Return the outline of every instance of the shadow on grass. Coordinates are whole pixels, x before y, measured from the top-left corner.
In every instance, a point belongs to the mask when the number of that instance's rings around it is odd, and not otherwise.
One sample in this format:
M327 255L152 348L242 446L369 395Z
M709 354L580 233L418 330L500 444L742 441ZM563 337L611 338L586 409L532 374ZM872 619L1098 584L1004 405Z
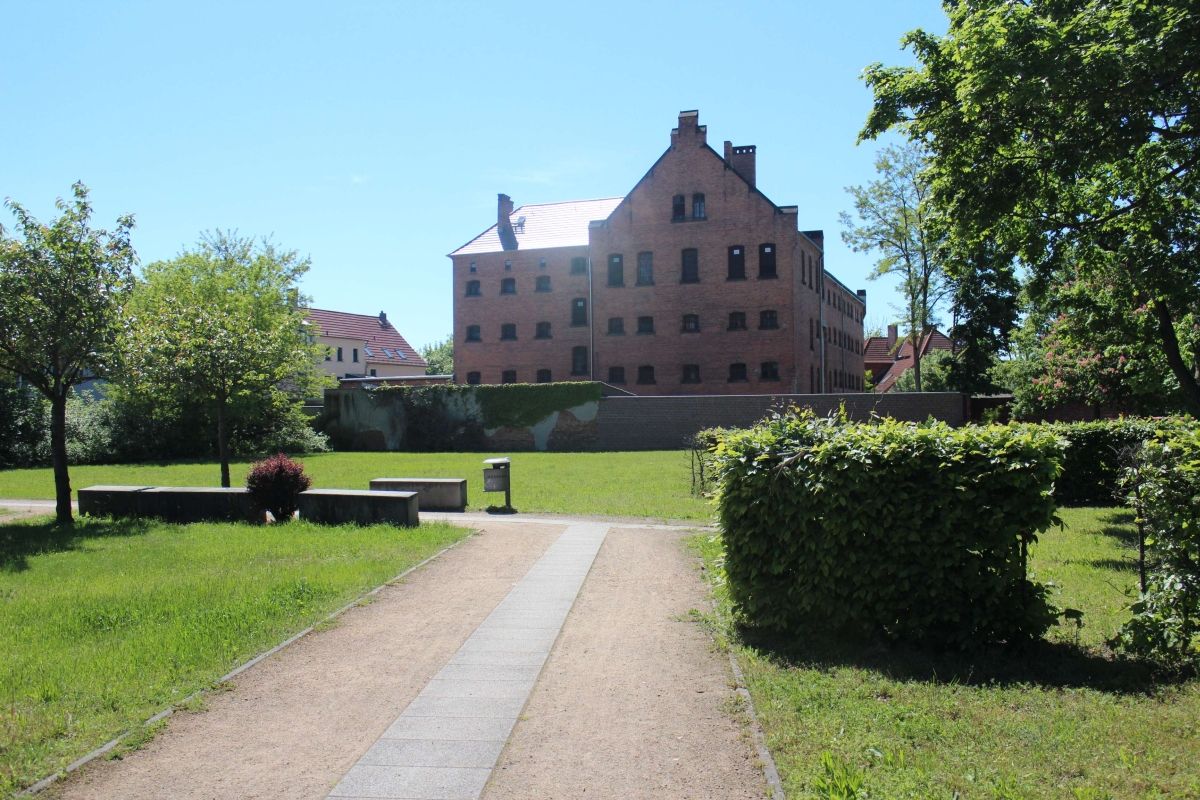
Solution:
M94 519L78 520L72 525L63 526L43 518L30 521L14 521L0 524L0 572L20 572L29 568L28 559L34 556L77 549L83 541L94 538L141 535L149 528L146 520Z
M1157 674L1149 665L1123 659L1110 658L1099 652L1071 644L1045 641L1018 648L993 648L971 653L929 651L899 644L861 643L830 635L787 638L757 629L739 628L738 632L742 642L785 666L824 670L842 667L866 668L892 680L975 686L1035 685L1055 689L1084 688L1116 694L1146 694L1179 679Z

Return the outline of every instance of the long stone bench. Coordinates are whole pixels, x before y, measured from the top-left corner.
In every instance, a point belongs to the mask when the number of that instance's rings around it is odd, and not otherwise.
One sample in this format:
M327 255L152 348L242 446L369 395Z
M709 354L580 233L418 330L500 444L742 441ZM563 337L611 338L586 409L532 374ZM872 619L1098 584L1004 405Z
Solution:
M120 517L138 517L137 494L153 487L146 486L97 485L77 490L78 510L81 515Z
M379 478L370 480L369 487L371 491L393 491L414 492L418 493L420 509L428 511L464 511L467 504L467 480L454 478Z
M354 523L364 525L383 523L416 527L419 523L417 492L409 491L317 489L301 492L298 498L299 518L309 521L326 524Z

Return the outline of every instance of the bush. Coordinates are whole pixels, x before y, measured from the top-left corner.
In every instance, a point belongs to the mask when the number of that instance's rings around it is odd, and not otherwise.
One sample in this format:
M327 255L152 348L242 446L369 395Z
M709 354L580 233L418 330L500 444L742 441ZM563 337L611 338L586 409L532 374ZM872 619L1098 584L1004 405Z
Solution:
M44 438L48 441L49 433L47 409L49 404L34 390L27 386L20 385L10 378L0 376L0 469L32 466L39 463L39 445Z
M270 512L277 523L291 520L298 507L298 495L311 487L311 479L305 474L301 464L281 453L251 465L247 480L247 487L251 495L260 507Z
M818 631L956 647L1034 639L1055 621L1045 587L1028 579L1026 549L1039 532L1056 522L1052 486L1059 472L1062 443L1048 430L1003 426L951 428L941 423L918 425L885 419L874 424L856 424L794 412L774 415L750 430L728 433L716 450L719 477L718 512L725 539L728 584L736 609L747 624L795 635Z
M1146 536L1148 569L1146 590L1132 607L1133 617L1118 633L1112 644L1128 653L1175 668L1200 665L1200 428L1176 426L1165 428L1143 447L1139 463L1130 469L1134 483L1130 500L1134 505Z
M1117 419L1087 422L1059 423L1047 426L1056 434L1069 443L1064 456L1062 475L1056 483L1055 494L1060 506L1109 506L1121 501L1120 485L1123 472L1147 440L1152 437L1156 426L1152 420L1140 419Z

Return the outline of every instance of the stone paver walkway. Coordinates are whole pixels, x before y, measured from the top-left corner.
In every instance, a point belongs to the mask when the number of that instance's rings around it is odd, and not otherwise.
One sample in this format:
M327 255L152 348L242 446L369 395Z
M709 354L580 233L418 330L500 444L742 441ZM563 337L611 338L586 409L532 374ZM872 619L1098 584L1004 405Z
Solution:
M478 800L530 694L609 528L602 524L570 525L393 723L329 794L330 799L387 798L391 800Z

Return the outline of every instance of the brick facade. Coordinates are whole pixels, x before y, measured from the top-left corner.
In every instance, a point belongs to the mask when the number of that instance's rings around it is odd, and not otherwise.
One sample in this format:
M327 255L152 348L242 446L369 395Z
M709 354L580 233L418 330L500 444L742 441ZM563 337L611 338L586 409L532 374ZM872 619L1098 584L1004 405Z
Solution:
M823 268L823 234L798 229L796 207L778 207L756 188L756 148L725 143L723 156L709 146L696 112L682 112L670 146L624 199L514 208L506 195L499 196L497 225L451 254L454 273L454 332L457 382L493 382L585 379L605 381L642 395L825 393L862 390L864 296L850 291Z

